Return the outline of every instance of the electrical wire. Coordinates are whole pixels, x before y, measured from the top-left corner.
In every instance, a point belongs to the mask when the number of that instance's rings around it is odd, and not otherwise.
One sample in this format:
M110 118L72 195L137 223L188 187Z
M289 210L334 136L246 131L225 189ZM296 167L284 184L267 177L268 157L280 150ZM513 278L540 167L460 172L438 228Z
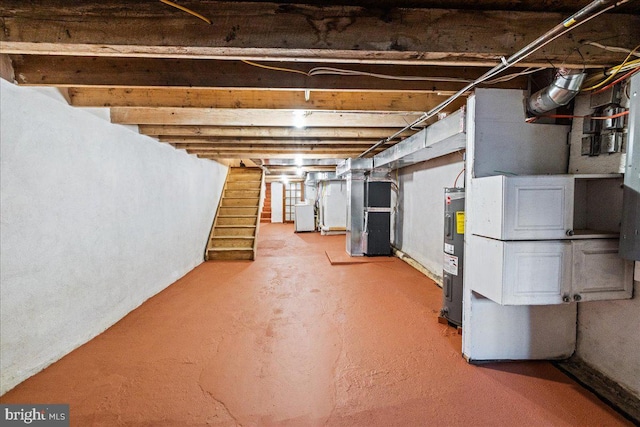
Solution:
M248 65L269 70L278 71L301 74L307 76L309 76L308 72L303 71L299 70L280 67L277 67L260 64L252 61L246 60L242 60L240 61Z
M457 184L458 180L463 173L465 172L465 168L463 168L457 176L454 182L454 188L457 188Z
M474 80L454 77L440 77L432 76L428 77L422 76L401 76L384 74L339 68L329 67L316 67L306 71L296 69L266 65L247 60L240 60L245 64L269 70L293 73L304 75L310 77L325 75L351 76L370 77L381 79L405 81L419 81L442 82L465 83L470 83ZM489 85L508 81L521 76L537 72L545 69L544 67L536 68L529 67L520 72L506 75L492 80L485 81L484 83Z
M409 81L423 81L446 82L468 83L472 80L467 79L448 77L435 77L413 76L399 76L375 73L353 70L329 67L315 67L308 71L299 70L291 68L279 67L271 66L262 64L247 60L241 60L245 64L269 70L301 74L310 77L324 75L355 76L365 76L383 79Z
M351 70L329 67L316 67L309 71L309 76L324 75L358 76L365 76L383 79L409 81L424 81L447 82L467 83L471 81L470 79L457 78L451 77L442 77L406 76L398 76Z
M509 81L520 76L527 75L547 69L543 67L534 68L530 67L518 73L514 73L510 74L490 80L485 81L484 84L492 84Z
M168 0L158 0L163 3L181 10L194 16L208 23L208 24L212 24L211 20L200 14L190 9L180 5Z
M582 43L588 45L589 45L603 49L608 51L626 53L630 53L630 52L635 56L636 56L640 57L640 53L632 52L631 50L624 48L620 47L608 46L592 41L586 41Z
M581 89L581 91L589 91L597 89L608 83L610 81L616 76L629 61L633 53L637 51L640 47L638 44L627 56L623 62L619 66L613 67L616 70L611 73L611 75L602 81L592 86L585 88ZM635 60L631 62L640 61L640 60Z
M614 86L619 83L629 78L640 70L640 67L635 67L637 68L633 69L621 77L601 88L593 92L592 91L592 95L598 94L603 92Z
M640 66L640 60L634 60L629 62L624 66L615 66L605 70L602 73L602 75L593 75L587 78L583 84L583 86L587 86L596 84L601 79L609 75L617 70L620 70L617 72L625 72L633 69Z

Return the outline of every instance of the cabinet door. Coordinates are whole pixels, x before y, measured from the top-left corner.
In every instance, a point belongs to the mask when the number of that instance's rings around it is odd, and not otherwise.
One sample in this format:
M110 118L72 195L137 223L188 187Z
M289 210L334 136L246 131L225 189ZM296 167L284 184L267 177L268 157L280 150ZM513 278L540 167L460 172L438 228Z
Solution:
M465 286L501 305L539 305L562 304L563 296L570 292L571 280L571 243L567 241L503 241L470 235L467 241L465 267Z
M566 231L572 229L573 215L573 190L574 182L572 178L564 176L528 176L526 177L508 177L505 181L505 203L503 240L540 239L557 239L566 238Z
M570 288L571 280L571 246L569 242L557 241L528 241L524 242L505 242L504 295L504 304L538 305L547 304L558 304L563 302L563 297Z
M615 239L592 239L572 242L573 262L573 268L571 292L570 298L575 301L588 301L622 299L631 298L633 285L633 262L621 258L618 254L619 241Z
M567 230L572 229L574 197L574 178L567 175L553 175L551 176L495 176L472 179L471 184L473 195L471 199L473 216L469 218L470 224L469 228L473 234L500 240L546 240L565 239Z

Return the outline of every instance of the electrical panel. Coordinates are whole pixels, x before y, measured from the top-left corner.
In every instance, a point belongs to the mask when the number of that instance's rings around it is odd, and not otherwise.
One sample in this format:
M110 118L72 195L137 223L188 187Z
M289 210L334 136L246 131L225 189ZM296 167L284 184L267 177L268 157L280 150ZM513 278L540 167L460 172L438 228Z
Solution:
M625 97L620 83L602 92L596 92L590 96L590 106L592 113L584 118L582 130L583 134L580 155L593 157L608 154L626 152L627 131L626 120L627 110L623 105Z

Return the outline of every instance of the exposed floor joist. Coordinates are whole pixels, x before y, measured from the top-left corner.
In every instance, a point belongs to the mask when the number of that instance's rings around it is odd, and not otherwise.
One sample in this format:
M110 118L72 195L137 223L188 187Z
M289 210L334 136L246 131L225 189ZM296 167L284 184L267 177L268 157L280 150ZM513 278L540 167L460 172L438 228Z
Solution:
M33 8L18 0L5 0L3 7L1 51L5 53L86 56L279 60L291 61L395 63L458 65L466 64L492 66L501 57L514 52L566 18L564 14L544 12L457 10L451 9L408 9L398 8L378 10L349 6L317 6L285 4L202 1L186 3L211 20L212 26L179 11L173 13L160 3L124 3L96 2L82 5L58 2ZM640 26L640 17L626 14L605 14L575 30L570 37L564 37L528 58L522 65L564 64L574 66L601 66L610 64L615 56L609 52L581 44L580 40L600 40L615 33L617 45L632 48L637 42L637 30ZM571 55L579 47L581 55Z
M205 140L172 138L162 138L159 140L176 146L203 147L232 147L245 148L262 147L293 146L310 148L320 146L334 147L349 146L353 148L362 148L362 146L372 145L379 140L361 140L357 139L347 140L319 139L294 139L290 140L284 139L220 139L216 140L210 139Z
M58 86L72 106L84 107L109 107L114 123L137 125L140 132L177 147L212 157L268 159L332 159L359 155L363 150L395 133L477 77L585 5L579 0L560 3L554 0L484 0L476 2L433 0L355 0L348 5L328 5L339 1L308 0L316 5L289 3L195 0L180 0L180 4L212 19L212 25L157 0L51 1L36 5L19 0L5 0L0 14L0 72L20 85ZM503 74L519 73L526 66L591 68L619 64L627 53L605 50L586 43L591 39L628 49L636 46L640 7L630 1L611 13L606 13L564 35ZM525 75L490 86L526 90L550 83L551 73L544 72L531 81ZM386 79L360 75L310 75L309 71L320 66L393 76ZM464 95L442 111L449 114L465 104ZM386 147L416 132L418 128L404 131Z
M431 93L385 91L343 91L311 90L305 93L305 90L260 90L238 89L222 90L214 89L170 88L165 87L147 88L114 88L92 87L69 88L68 92L72 105L84 107L170 107L201 108L244 108L277 109L328 110L361 111L422 111L445 100L448 96Z
M111 108L111 119L114 123L127 124L155 124L227 126L271 126L276 123L280 126L295 127L297 123L294 111L250 109L167 108L125 107ZM420 116L417 114L332 112L323 111L310 111L304 117L304 125L311 127L331 127L337 125L343 127L394 127L401 128Z
M280 153L270 152L253 152L249 153L245 152L202 152L190 151L189 154L196 154L199 158L220 159L246 159L250 158L265 159L271 158L278 159L289 159L293 158L308 159L342 159L351 157L355 157L361 153L361 151L346 152L340 153L320 151L316 152L284 152Z
M383 138L395 132L397 128L375 127L323 127L299 129L292 127L278 127L274 126L252 127L223 126L191 125L151 125L139 124L139 132L151 136L167 138L172 137L199 137L203 138L210 137L222 138L226 137L249 138L352 138L375 139ZM415 132L407 131L401 136L408 136Z
M255 89L281 89L347 91L405 91L415 93L438 93L446 95L456 92L487 71L486 67L447 67L420 65L409 66L354 64L338 68L363 73L371 73L395 77L391 80L362 75L352 76L330 74L310 75L303 74L322 66L318 63L278 63L279 68L300 71L296 72L268 69L237 61L140 58L80 57L36 55L12 55L12 59L18 83L25 85L82 86L132 88L174 87L179 88L208 88L219 89L232 88ZM495 84L495 87L509 88L520 87L527 81L523 78L517 78L508 82Z

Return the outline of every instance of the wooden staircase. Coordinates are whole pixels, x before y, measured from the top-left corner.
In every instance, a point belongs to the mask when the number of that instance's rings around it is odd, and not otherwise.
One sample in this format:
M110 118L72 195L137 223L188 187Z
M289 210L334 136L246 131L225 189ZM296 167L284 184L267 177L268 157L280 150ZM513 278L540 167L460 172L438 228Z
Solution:
M210 235L205 258L207 260L255 260L257 237L261 205L261 193L263 186L263 173L260 168L232 167L229 171L215 220Z
M265 195L264 202L260 218L260 222L265 223L271 223L271 187L268 183L265 190Z

